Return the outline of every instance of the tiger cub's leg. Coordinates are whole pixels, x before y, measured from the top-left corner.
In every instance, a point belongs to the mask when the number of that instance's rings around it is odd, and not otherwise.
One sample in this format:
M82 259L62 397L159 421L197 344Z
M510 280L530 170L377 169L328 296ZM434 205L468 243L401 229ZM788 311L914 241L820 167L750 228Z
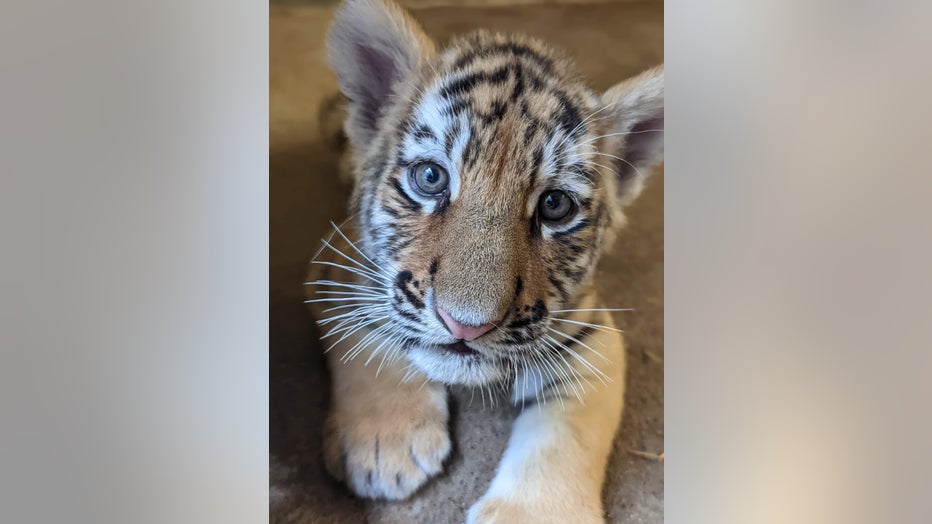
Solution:
M605 385L589 370L587 381L572 382L576 389L558 382L541 388L552 396L545 402L527 406L515 421L511 437L495 476L485 495L471 507L467 519L468 523L505 523L528 522L578 523L604 522L600 493L608 458L621 417L624 391L624 353L622 339L618 333L603 331L588 336L583 342L606 358L595 355L593 351L567 340L568 349L563 349L564 357L581 373L587 373L587 367L579 361L584 358L605 373ZM611 325L611 319L603 318L602 324ZM535 392L530 392L530 400L535 401ZM553 395L562 397L562 402Z
M442 463L452 449L447 423L448 408L445 388L440 384L417 379L402 383L404 372L400 363L385 363L379 371L380 359L376 358L366 366L366 355L344 362L340 360L346 349L352 347L360 337L356 336L347 339L328 353L332 379L331 404L325 431L325 461L328 471L337 479L343 481L359 496L371 498L401 499L410 495L430 478L442 470Z

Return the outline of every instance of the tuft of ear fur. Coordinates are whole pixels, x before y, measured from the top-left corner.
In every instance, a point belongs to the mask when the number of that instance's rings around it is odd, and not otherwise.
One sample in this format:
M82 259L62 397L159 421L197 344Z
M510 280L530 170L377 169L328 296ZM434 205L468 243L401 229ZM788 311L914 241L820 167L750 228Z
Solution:
M619 178L617 183L621 206L629 204L638 196L651 169L663 159L664 97L663 65L659 65L612 87L601 97L609 112L606 142L607 152L616 157L615 166Z
M393 92L403 80L435 52L433 44L414 20L401 8L390 0L345 0L337 11L327 39L328 59L337 77L340 90L348 99L345 131L354 147L366 147L375 135L379 119L383 113Z

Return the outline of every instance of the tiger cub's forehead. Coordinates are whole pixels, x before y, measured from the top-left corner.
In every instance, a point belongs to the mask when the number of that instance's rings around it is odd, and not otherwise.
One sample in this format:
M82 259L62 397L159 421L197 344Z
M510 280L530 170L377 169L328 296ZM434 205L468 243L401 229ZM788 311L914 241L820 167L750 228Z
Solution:
M480 33L456 42L423 71L403 129L402 154L409 162L421 158L448 163L447 167L459 172L475 172L492 165L497 174L514 177L521 174L526 182L545 184L547 178L560 177L564 186L584 192L593 182L585 160L595 147L586 141L593 123L587 120L599 103L598 97L577 79L568 62L537 41L518 37L508 38Z

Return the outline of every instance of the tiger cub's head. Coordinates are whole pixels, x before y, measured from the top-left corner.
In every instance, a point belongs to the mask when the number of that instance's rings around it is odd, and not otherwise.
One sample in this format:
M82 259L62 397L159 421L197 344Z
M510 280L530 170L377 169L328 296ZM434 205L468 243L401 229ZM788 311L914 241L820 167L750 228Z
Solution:
M570 308L593 271L612 229L622 222L621 208L638 194L648 168L661 159L663 146L663 72L660 66L600 93L590 90L563 56L536 39L479 32L458 39L440 50L399 6L384 0L348 0L340 7L328 37L329 58L347 102L346 130L354 160L355 186L351 207L361 232L359 246L384 278L373 279L386 308L392 333L401 333L407 359L431 378L449 383L480 384L503 378L509 367L540 348L551 311Z

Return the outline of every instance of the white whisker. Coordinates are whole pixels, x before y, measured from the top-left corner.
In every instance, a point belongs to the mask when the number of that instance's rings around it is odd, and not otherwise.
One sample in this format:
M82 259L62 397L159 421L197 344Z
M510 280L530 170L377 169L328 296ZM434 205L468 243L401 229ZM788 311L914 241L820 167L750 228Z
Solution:
M603 138L607 138L611 137L645 133L654 132L659 132L663 133L665 129L650 129L644 130L613 133L596 136L578 144L580 146L585 145Z
M572 341L588 349L608 363L612 362L603 355L594 349L590 346L568 334L567 334L552 327L548 326L547 329L556 333L562 336L567 339Z
M366 348L372 339L378 336L386 330L391 328L391 324L386 322L372 328L364 335L352 346L346 351L341 359L345 362L353 359ZM388 316L370 319L353 330L356 332L373 324L386 319Z
M356 246L356 244L349 239L336 224L331 221L331 225L335 228L338 234L358 253L371 263L375 268L379 268L380 266L361 250ZM390 266L397 274L398 270L390 262L386 261L386 264Z
M311 262L311 264L324 265L338 268L351 273L355 274L375 283L386 285L390 283L389 278L385 275L380 274L370 269L366 268L362 269L337 263L336 262L315 260Z
M388 307L378 307L370 306L365 309L361 309L352 313L344 314L345 316L321 338L324 339L349 329L357 323L369 319L374 314L388 314Z
M353 291L337 291L319 290L314 292L317 294L332 295L349 296L366 297L381 298L385 298L383 295L372 293Z
M529 372L526 359L523 359L522 363L523 367L524 382L522 390L522 412L525 407L526 399L527 395L528 379Z
M302 301L305 303L337 302L353 301L368 302L377 302L373 299L360 298L356 297L345 297L341 298L335 297L330 298L310 299Z
M364 305L355 310L337 315L320 322L319 323L322 327L337 321L337 324L330 327L328 333L321 338L326 338L344 330L344 328L358 321L364 320L373 314L389 314L389 307L382 305Z
M387 319L388 315L369 319L365 319L356 324L350 329L347 331L327 349L328 352L334 347L347 338L359 331L377 322Z
M554 150L558 149L563 146L570 137L582 126L594 116L604 110L612 107L610 104L609 105L605 105L595 111L591 113L568 133L564 135L561 141L553 148ZM595 120L596 121L611 117L613 115L606 115ZM589 142L584 142L576 145L580 146Z
M388 349L385 355L382 359L376 371L376 377L378 377L381 370L388 359L389 363L393 362L392 357L397 352L397 348L394 347L395 342L400 340L401 335L399 330L396 328L394 332L389 335L380 345L373 350L373 355L370 357L370 361L378 353L384 345L388 344ZM368 365L369 360L365 363Z
M596 162L592 160L585 160L588 164L600 167L609 171L609 173L616 173L617 175L617 172L613 167L607 166L601 163Z
M371 354L365 363L367 367L373 358L381 351L381 349L387 345L391 348L390 344L391 344L402 335L399 327L394 326L386 335L379 345L373 349ZM378 376L383 364L385 363L385 357L384 356L375 376Z
M606 379L611 382L613 382L613 380L603 372L567 345L563 343L551 336L547 335L548 339L559 347L565 350L584 366L592 372L596 374L597 378L604 384Z
M619 329L613 327L602 325L572 320L553 317L551 317L551 320L579 325L589 327L596 329L601 329L605 330L619 333L623 333L623 331Z
M583 375L579 374L575 368L566 360L559 348L558 348L546 338L540 340L545 344L552 350L558 354L572 371L577 378L577 382L582 390L586 392L585 388L581 383L580 379L584 380L590 387L595 388L595 386Z
M328 280L318 280L314 281L306 282L305 285L314 285L347 288L365 292L372 292L383 291L384 288L377 286L373 286Z
M353 263L356 267L370 271L376 274L380 274L380 270L377 265L369 266L358 260L348 255L328 241L323 240L324 245L338 254L345 259Z
M556 362L552 360L550 352L540 351L541 360L551 372L551 384L555 383L559 380L564 389L564 392L568 395L569 393L563 380L563 378L568 378L565 371L556 366Z
M618 156L605 153L597 152L593 152L589 154L600 156L603 156L613 158L624 162L632 168L639 176L644 177L643 173L633 164L627 160L623 158ZM595 162L590 159L582 159L592 164L597 165L614 172L615 170L607 166Z
M581 312L611 312L630 311L634 311L634 308L597 308L593 309L573 309L553 310L549 313L558 313Z
M346 304L344 305L334 306L329 308L322 311L322 313L328 313L333 311L345 309L350 308L356 308L361 307L360 305L356 304Z
M379 309L386 308L388 306L368 305L351 305L355 308L353 311L341 313L324 318L317 321L318 325L325 325L337 320L362 314Z
M347 350L341 358L341 362L347 362L354 359L363 351L367 348L369 343L375 338L379 336L383 331L390 328L390 324L386 323L376 327L360 339L357 343ZM375 320L366 324L367 325L382 319L375 319Z
M323 242L319 248L311 258L311 261L316 260L317 258L326 247ZM358 212L352 214L345 219L340 225L344 225L351 220L356 217L359 213ZM329 243L336 231L332 229L326 239Z
M545 387L556 384L563 387L565 396L569 396L569 392L567 386L567 382L569 379L564 370L561 377L556 376L561 373L559 369L551 359L549 354L540 353L542 363L550 370L550 380ZM561 405L561 409L565 411L565 406L563 402L563 398L557 391L556 395Z

